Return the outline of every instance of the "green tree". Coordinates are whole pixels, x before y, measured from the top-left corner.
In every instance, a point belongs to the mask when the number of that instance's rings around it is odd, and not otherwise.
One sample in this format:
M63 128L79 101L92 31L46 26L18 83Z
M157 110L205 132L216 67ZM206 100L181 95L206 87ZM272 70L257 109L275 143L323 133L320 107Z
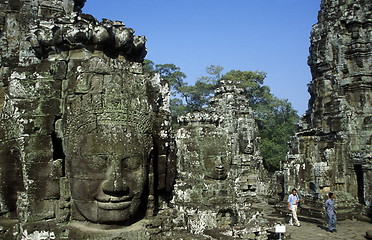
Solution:
M271 101L272 95L268 86L263 85L264 81L266 77L266 73L259 71L249 71L231 70L221 77L223 80L227 80L236 81L237 83L236 85L244 89L245 93L248 98L250 102L250 105L254 110L258 104L265 104Z
M261 71L248 71L232 70L222 75L223 67L216 65L212 65L206 68L207 75L199 78L194 85L187 85L184 81L186 75L181 72L180 68L172 64L160 64L156 65L149 60L145 60L144 69L148 72L158 72L162 78L168 80L172 91L171 103L171 107L173 123L176 122L177 117L191 111L200 109L208 105L209 100L213 95L215 89L220 85L220 80L226 80L235 81L237 86L241 87L244 91L254 112L254 117L258 125L259 131L261 138L260 147L266 169L273 171L279 169L280 163L285 157L288 150L287 142L294 133L295 129L295 124L298 120L297 112L293 109L291 104L288 100L275 97L270 91L269 87L264 85L265 73Z
M144 59L143 64L143 71L146 73L155 73L155 65L153 61L152 63L152 61L148 59Z
M143 67L145 73L157 73L165 80L169 82L171 96L170 105L172 117L172 122L176 124L177 117L190 111L188 106L184 104L182 99L184 96L183 89L188 86L184 81L186 75L182 72L181 72L180 68L173 64L154 64L151 60L145 59Z
M218 85L222 75L223 67L219 66L212 65L206 68L207 76L202 76L196 81L194 85L190 86L186 86L181 89L183 96L187 104L189 110L195 110L199 109L208 105L209 100L213 95L214 91Z
M266 77L266 73L259 71L251 71L231 70L225 74L221 74L223 67L212 65L206 68L207 76L203 76L198 79L193 86L188 86L182 89L184 95L189 109L194 110L199 109L207 105L210 98L213 94L213 92L220 84L220 80L226 80L235 81L237 86L241 87L249 100L250 104L254 113L254 117L258 125L259 131L261 138L260 147L264 162L266 168L271 171L279 170L280 162L285 159L288 148L287 142L294 133L295 129L295 124L298 120L297 112L293 109L291 104L286 100L279 99L272 94L269 87L263 84Z
M261 140L260 145L261 153L264 159L265 166L268 170L273 171L278 170L280 166L280 162L285 159L288 150L288 143L295 130L295 124L299 118L296 111L292 107L291 103L286 100L279 99L273 96L271 101L267 105L263 104L259 104L255 110L255 118L258 125Z
M151 60L145 59L144 62L144 72L155 73L159 73L162 78L168 82L171 89L171 96L175 96L180 93L180 89L186 85L185 81L183 80L187 77L184 73L180 71L180 68L173 64L157 64L155 65Z
M261 154L264 159L264 163L266 168L271 171L279 170L280 162L285 159L285 157L288 151L288 142L290 138L294 133L295 129L295 124L298 120L298 116L296 110L293 109L291 103L287 101L289 100L276 98L270 91L270 87L263 85L266 77L266 73L259 71L248 71L232 70L221 77L225 80L237 81L237 85L244 89L245 93L249 100L254 113L254 117L258 125L259 132L261 139L260 146Z

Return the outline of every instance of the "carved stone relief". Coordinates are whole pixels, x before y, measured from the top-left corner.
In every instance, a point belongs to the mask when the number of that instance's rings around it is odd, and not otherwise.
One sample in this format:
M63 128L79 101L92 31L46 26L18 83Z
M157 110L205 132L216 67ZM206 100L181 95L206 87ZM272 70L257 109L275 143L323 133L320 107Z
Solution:
M371 140L372 129L369 119L372 112L371 91L372 87L370 62L372 61L370 38L371 27L369 14L371 10L369 2L363 0L353 1L323 0L318 18L319 22L312 27L310 54L308 63L312 73L312 80L309 86L309 92L311 96L307 113L302 118L299 129L292 144L285 168L286 176L286 192L294 187L298 188L300 194L319 201L319 211L321 211L321 204L329 191L337 191L339 208L345 208L339 218L352 217L371 207L372 195L369 187L371 183L367 177L371 169Z

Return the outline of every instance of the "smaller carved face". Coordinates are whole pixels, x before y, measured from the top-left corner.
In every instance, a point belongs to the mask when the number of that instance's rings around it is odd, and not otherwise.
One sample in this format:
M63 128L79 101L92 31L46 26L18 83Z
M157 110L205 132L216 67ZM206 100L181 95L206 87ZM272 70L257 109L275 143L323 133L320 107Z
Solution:
M230 167L231 161L226 151L227 145L225 141L223 141L217 137L206 137L203 141L204 143L202 149L202 154L204 162L205 174L205 179L210 179L223 180L227 178Z
M148 158L151 145L151 141L146 141L144 137L134 130L125 129L123 126L100 126L100 129L75 136L76 141L75 144L79 145L80 149L75 151L73 155L67 155L69 166L69 171L71 182L71 190L75 205L80 214L92 222L105 223L129 223L135 221L140 218L143 211L140 208L146 198L145 196L148 171Z
M239 143L240 153L245 154L253 154L254 152L253 140L250 138L248 138L242 134L240 134L239 137Z

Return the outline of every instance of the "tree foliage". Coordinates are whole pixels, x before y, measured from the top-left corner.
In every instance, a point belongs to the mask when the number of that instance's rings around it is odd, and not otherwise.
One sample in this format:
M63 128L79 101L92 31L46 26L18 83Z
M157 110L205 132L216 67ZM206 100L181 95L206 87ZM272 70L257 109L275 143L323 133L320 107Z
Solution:
M266 77L266 73L259 71L250 71L232 70L222 75L223 67L217 65L212 65L206 68L207 75L198 78L194 85L188 85L184 82L186 75L181 72L180 68L172 64L161 64L155 65L150 60L145 60L144 69L149 72L158 72L162 78L168 80L171 87L171 106L173 122L175 123L176 117L191 111L200 109L208 105L209 100L213 95L214 90L220 85L221 80L226 80L235 81L237 86L242 88L249 101L254 113L254 117L257 122L261 139L260 144L261 153L264 159L264 163L266 168L271 171L279 169L280 163L284 159L288 149L288 142L295 130L295 124L298 120L297 112L293 109L291 104L288 100L275 97L270 91L269 87L264 85L264 80Z
M263 85L266 77L266 73L259 71L248 71L232 70L222 76L222 79L227 80L238 81L237 85L244 89L246 95L254 112L254 117L257 122L261 139L260 146L261 154L264 159L264 163L267 169L271 171L279 170L280 162L285 159L285 157L288 151L288 143L295 130L295 124L298 120L297 111L293 109L291 103L287 101L289 100L276 98L270 91L270 87Z
M203 76L198 79L193 86L187 86L182 89L182 93L188 106L190 110L195 110L199 109L208 105L208 101L213 94L221 78L221 73L224 67L212 65L206 68L207 76Z
M154 72L159 73L161 77L169 83L171 90L171 92L172 96L176 96L176 94L182 92L181 89L186 86L184 80L186 76L182 71L181 73L180 68L173 64L156 64L156 65L150 60L145 59L144 62L144 71L147 72Z
M295 124L298 120L297 111L293 109L291 104L286 100L279 99L273 96L272 100L267 105L263 104L259 104L255 110L255 118L258 125L261 141L260 145L261 153L264 159L265 167L272 171L278 170L280 166L280 162L284 160L288 150L288 143L295 130Z
M158 73L163 79L168 81L170 87L171 95L170 105L171 109L172 118L172 122L176 124L177 117L190 111L189 106L184 104L182 98L185 98L183 89L187 87L184 81L186 77L184 73L180 71L180 68L173 64L154 64L151 60L145 59L143 67L145 73Z

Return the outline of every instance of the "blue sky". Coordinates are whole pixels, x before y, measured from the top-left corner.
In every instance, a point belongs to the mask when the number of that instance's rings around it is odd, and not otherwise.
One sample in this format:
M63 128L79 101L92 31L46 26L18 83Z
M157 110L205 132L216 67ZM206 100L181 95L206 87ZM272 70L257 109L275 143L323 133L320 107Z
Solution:
M219 65L224 67L224 73L230 70L259 70L268 73L265 84L269 86L273 94L280 98L289 100L300 116L306 111L309 98L307 90L307 85L311 80L310 70L307 64L308 51L310 44L309 38L312 25L316 23L321 0L178 0L87 0L83 12L91 14L99 20L106 18L112 20L121 20L129 27L136 31L135 35L145 35L147 39L147 45L148 51L147 58L158 64L172 63L178 66L187 76L187 81L190 85L199 77L205 75L205 68L210 65Z

